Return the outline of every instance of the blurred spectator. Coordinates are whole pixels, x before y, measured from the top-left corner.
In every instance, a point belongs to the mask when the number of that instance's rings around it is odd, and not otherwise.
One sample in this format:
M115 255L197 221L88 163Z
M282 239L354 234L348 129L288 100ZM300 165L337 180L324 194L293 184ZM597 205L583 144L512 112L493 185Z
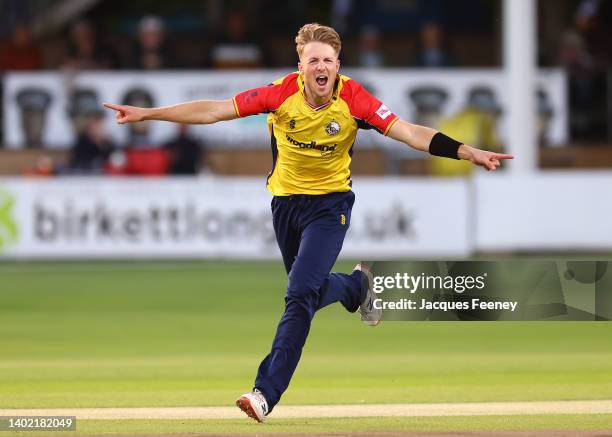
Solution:
M104 119L105 114L98 101L96 93L91 90L76 90L71 97L71 103L70 114L77 136L76 140L72 147L69 162L69 168L71 172L84 173L101 173L113 149L113 145L105 134Z
M353 0L332 0L331 11L332 27L342 36L349 31L350 26L349 25L350 17L354 7L354 3Z
M164 148L168 151L170 164L169 173L175 175L194 175L200 172L202 165L202 157L204 153L204 145L189 133L189 125L181 124L178 127L178 135L165 144Z
M107 137L105 133L104 122L104 113L92 114L88 120L83 132L79 136L72 147L69 165L71 172L86 173L102 173L107 161L113 150L113 144Z
M591 55L588 53L584 39L576 30L568 30L562 35L560 48L559 51L559 61L561 65L565 67L570 71L588 71L594 69L595 65L594 61Z
M139 24L138 31L138 40L133 52L131 60L128 65L129 68L149 70L167 68L175 68L176 66L174 58L166 43L164 23L158 16L149 15L142 18Z
M162 148L151 139L150 132L150 121L142 121L135 123L129 123L129 139L122 151L117 151L111 155L109 162L108 172L112 174L125 175L140 175L153 176L164 175L168 173L170 165L169 152ZM150 107L154 106L154 102L153 97L147 89L138 87L129 90L123 98L123 104L127 105L143 107Z
M0 48L0 71L5 70L34 70L41 69L43 65L41 52L39 48L33 40L32 36L31 27L27 24L21 23L16 25L13 31L11 40Z
M501 110L492 89L485 87L477 87L470 90L465 108L450 117L441 120L438 130L462 142L478 148L482 147L492 151L501 151L501 147L497 132L497 125ZM468 161L458 161L435 157L431 157L430 162L430 172L437 176L462 176L471 174L474 166Z
M592 0L582 0L579 5L575 13L575 28L584 39L587 50L594 59L596 65L604 67L610 64L612 60L612 46L609 35L612 16L612 8L610 1Z
M221 38L216 41L211 48L209 56L209 65L213 68L255 68L269 66L270 60L265 47L257 36L248 32L246 18L243 12L233 11L228 14L225 27L225 31Z
M417 67L435 68L450 67L456 66L455 60L447 46L444 37L444 33L442 28L437 22L427 22L421 28L419 36L419 49L411 64Z
M605 113L605 109L600 111L598 102L605 96L605 76L599 72L593 57L587 50L585 40L576 30L570 30L563 33L559 54L559 64L565 68L568 74L569 100L571 115L569 119L571 136L575 139L589 138L595 132L594 125L601 116L599 112Z
M23 173L24 176L36 178L43 178L50 177L56 175L56 166L54 161L52 157L44 154L39 156L35 160L34 165L30 167L25 169Z
M568 80L569 114L569 129L572 140L579 142L602 142L609 134L609 108L608 97L610 84L607 77L607 70L612 59L612 46L610 38L610 26L612 26L612 1L582 0L577 3L572 25L561 36L558 54L558 63L566 69Z
M361 29L360 36L359 59L359 64L361 67L372 68L384 67L384 59L380 47L380 34L377 28L372 26L366 26Z
M89 69L107 69L115 66L114 60L110 52L102 48L96 37L95 30L90 22L83 20L76 22L70 30L68 52L68 56L64 65L65 67L84 70Z
M52 100L50 93L45 89L31 87L33 88L25 88L18 92L16 96L16 102L20 109L21 117L21 126L26 147L37 148L43 146L43 134L45 126L47 112Z
M129 137L128 141L130 147L146 149L147 148L153 148L157 147L150 138L150 121L142 121L135 123L131 123L127 126L129 131ZM123 98L122 103L126 105L142 107L154 107L154 100L152 95L146 88L136 87L128 90Z
M98 95L96 91L92 89L78 88L72 91L69 97L68 115L70 119L76 138L83 132L91 117L98 115L102 110L98 99Z

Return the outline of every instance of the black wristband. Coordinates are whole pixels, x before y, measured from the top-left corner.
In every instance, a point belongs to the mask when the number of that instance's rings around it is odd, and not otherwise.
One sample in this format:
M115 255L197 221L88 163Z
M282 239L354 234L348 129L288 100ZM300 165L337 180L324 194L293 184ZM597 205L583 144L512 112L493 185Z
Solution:
M445 135L438 131L433 137L429 146L429 154L437 156L451 158L459 160L458 154L458 150L462 143L455 140Z

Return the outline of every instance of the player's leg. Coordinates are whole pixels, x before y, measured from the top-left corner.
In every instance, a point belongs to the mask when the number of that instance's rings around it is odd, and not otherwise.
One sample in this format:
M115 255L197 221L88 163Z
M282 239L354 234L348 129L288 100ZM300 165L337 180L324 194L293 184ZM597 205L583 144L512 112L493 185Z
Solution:
M273 217L273 226L276 238L287 274L289 273L297 255L300 245L301 233L298 228L297 221L299 214L299 209L296 201L293 201L288 198L274 197L271 205Z
M339 273L330 273L321 288L317 310L339 301L350 313L356 312L359 307L360 303L363 299L361 283L363 274L355 269L351 274Z
M319 309L339 301L349 312L355 312L363 299L363 289L362 284L363 276L360 271L354 270L351 274L341 273L329 273L322 285L319 294L318 310ZM340 203L331 202L330 209L331 215L336 217L340 224L346 226L345 231L349 229L352 209L355 198L354 192L346 192L340 198ZM312 239L309 241L316 241L316 239Z
M382 315L382 311L373 305L376 296L373 290L373 275L370 267L360 262L355 268L351 274L339 273L330 273L322 285L319 295L318 310L335 302L339 302L350 312L360 311L362 321L371 326L376 326L379 322ZM354 201L354 194L350 192L345 194L342 207L341 220L346 222L347 228L350 223L351 212Z
M286 271L289 275L299 249L301 234L297 223L300 212L300 206L298 201L289 197L274 197L271 204L274 231ZM266 416L277 401L273 402L272 394L274 390L264 382L257 383L262 380L259 375L266 372L267 368L271 366L272 352L264 359L259 368L255 386L252 392L244 394L237 399L236 405L250 417L260 422L264 421Z
M322 289L327 284L327 293L335 286L353 290L360 290L360 280L358 276L353 279L348 275L344 278L330 278L329 273L334 264L341 249L348 227L352 202L352 193L345 193L341 195L323 196L319 199L309 199L301 205L300 223L304 226L298 252L289 275L289 282L285 299L285 311L279 323L270 354L264 359L259 368L255 384L256 388L262 391L268 403L269 411L274 407L288 386L297 365L310 328L311 321L318 307ZM344 297L349 292L334 294L336 300L343 299L348 307L355 304Z

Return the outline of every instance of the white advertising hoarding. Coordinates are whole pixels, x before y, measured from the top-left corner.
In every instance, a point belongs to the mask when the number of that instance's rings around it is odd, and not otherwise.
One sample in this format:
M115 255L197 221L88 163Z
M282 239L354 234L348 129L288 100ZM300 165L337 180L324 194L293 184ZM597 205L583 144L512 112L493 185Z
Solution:
M265 188L263 178L210 178L192 179L68 178L42 180L0 179L0 259L155 258L210 258L267 259L280 257L272 227L270 207L271 196ZM351 225L341 255L346 258L398 259L404 257L430 258L435 257L453 258L471 256L474 252L543 251L612 251L612 237L608 219L612 214L608 191L612 183L612 172L546 172L539 175L516 178L501 174L482 174L470 180L454 179L382 179L358 178L354 183L356 201L352 212Z
M216 72L212 71L151 73L135 72L88 72L72 75L55 72L33 73L8 73L4 75L4 122L5 142L9 148L19 148L24 146L24 109L18 97L25 90L38 90L48 95L48 102L42 104L42 144L54 148L69 148L74 140L74 131L69 114L71 107L69 96L73 90L93 90L97 95L99 102L122 103L127 92L137 88L146 90L152 97L154 106L172 105L181 102L200 99L222 100L230 98L240 91L265 85L290 72L289 70L257 70L246 72ZM503 110L508 99L503 71L491 69L426 70L404 69L348 69L343 72L361 82L393 111L406 120L419 121L414 101L410 96L411 92L424 87L437 87L447 94L446 100L440 104L441 115L450 116L465 106L469 92L476 87L485 87L492 90L495 100L502 110L499 121L498 132L502 142L506 137L506 121ZM269 147L270 139L265 120L266 114L207 126L193 126L193 132L204 140L209 147ZM541 70L538 80L538 87L545 92L551 116L546 136L551 145L567 142L567 112L566 79L562 69ZM176 127L170 123L155 122L150 125L152 143L163 143L176 134ZM357 145L398 147L393 141L371 131L358 136ZM106 120L107 131L117 144L126 144L129 129L116 123L110 115Z
M534 175L524 175L513 177L501 174L482 174L475 179L475 244L480 252L534 250L561 251L569 250L608 251L612 250L612 235L610 221L612 214L612 205L610 193L612 185L612 172L547 171Z
M140 179L79 178L63 178L46 180L0 179L0 258L50 258L238 258L251 259L280 257L273 232L270 207L271 196L265 188L265 179L256 178ZM350 229L341 256L356 258L374 258L422 256L467 256L471 251L468 228L468 190L465 181L361 179L355 182L356 201L353 210Z

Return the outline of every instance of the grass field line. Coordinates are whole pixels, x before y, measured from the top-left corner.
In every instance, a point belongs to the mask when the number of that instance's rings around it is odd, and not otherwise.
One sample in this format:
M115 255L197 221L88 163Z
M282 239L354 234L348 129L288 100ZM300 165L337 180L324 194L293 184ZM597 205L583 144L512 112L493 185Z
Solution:
M408 404L374 404L277 406L273 414L275 418L283 419L300 418L380 417L467 416L496 415L531 415L554 414L612 414L612 400L576 400L572 401L547 401L464 403ZM79 419L113 420L122 419L237 419L244 416L236 407L146 407L144 408L72 408L50 409L0 409L0 416L75 416Z
M163 263L152 261L149 263L117 263L111 262L104 264L95 265L87 263L68 265L56 264L58 265L49 265L44 263L38 264L20 264L14 265L10 263L0 264L0 273L7 274L27 274L70 273L97 273L128 272L171 271L194 270L198 271L221 268L218 263L208 263L203 262L199 263L192 262L176 263Z

